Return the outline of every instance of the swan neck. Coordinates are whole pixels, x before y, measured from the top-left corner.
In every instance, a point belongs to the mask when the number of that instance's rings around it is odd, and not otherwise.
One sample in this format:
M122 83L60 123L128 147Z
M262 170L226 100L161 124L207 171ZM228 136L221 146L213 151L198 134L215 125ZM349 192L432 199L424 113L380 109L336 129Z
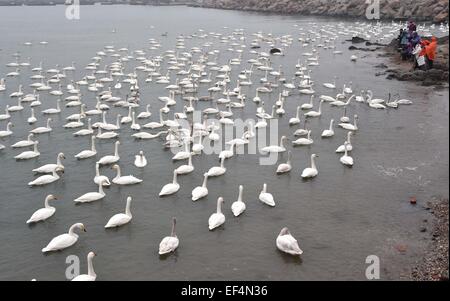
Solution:
M174 172L173 179L173 184L177 184L177 172Z
M94 277L96 276L96 273L95 273L92 261L92 257L89 256L88 259L88 275Z
M311 167L312 169L316 169L315 158L313 157L311 157Z
M131 216L131 198L129 199L127 199L126 207L125 212L125 213L127 216Z
M117 157L118 157L118 145L120 144L116 143L115 146L115 151L114 156Z
M206 188L207 184L208 176L206 175L205 174L202 186L204 188Z
M220 214L222 213L221 207L221 203L222 203L221 199L218 199L217 204L217 213Z

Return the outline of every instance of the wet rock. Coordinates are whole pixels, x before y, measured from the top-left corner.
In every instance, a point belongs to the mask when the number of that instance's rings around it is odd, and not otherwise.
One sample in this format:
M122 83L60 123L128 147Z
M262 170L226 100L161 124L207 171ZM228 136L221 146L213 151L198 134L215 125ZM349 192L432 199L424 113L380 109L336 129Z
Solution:
M426 227L422 227L418 230L421 232L426 232L427 230L427 228Z
M382 63L377 65L376 64L375 68L387 69L388 67L386 64Z
M417 201L415 197L410 197L410 204L414 205L417 204Z

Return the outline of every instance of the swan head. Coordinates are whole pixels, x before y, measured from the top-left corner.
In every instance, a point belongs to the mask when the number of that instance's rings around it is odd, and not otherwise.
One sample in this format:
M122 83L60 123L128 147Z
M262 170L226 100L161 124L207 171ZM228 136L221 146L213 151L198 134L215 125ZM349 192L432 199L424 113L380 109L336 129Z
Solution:
M319 156L317 154L313 154L312 153L311 158L318 158Z
M96 253L91 251L90 253L89 251L87 258L90 259L91 259L97 255Z
M120 168L118 164L114 164L111 168L111 169L116 170Z
M83 223L77 223L75 224L71 227L80 229L84 232L88 232L86 230L86 228Z
M286 227L285 227L281 229L279 236L286 235L290 235L289 229Z
M52 194L48 194L50 195L47 195L46 200L50 201L51 200L57 200L57 197Z
M65 153L60 152L58 155L58 157L62 159L66 159L65 155L63 154Z

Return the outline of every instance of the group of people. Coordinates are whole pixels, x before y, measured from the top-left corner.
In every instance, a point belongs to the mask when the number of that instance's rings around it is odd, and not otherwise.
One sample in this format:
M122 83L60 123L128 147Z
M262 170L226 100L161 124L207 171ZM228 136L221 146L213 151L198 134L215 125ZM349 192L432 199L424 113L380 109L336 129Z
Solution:
M433 63L435 59L437 46L437 38L434 36L431 37L431 41L426 39L421 38L417 31L417 26L413 21L409 21L406 29L404 28L400 29L400 33L398 38L399 48L403 60L407 60L409 59L414 60L414 69L418 68L423 70L427 70L433 68Z

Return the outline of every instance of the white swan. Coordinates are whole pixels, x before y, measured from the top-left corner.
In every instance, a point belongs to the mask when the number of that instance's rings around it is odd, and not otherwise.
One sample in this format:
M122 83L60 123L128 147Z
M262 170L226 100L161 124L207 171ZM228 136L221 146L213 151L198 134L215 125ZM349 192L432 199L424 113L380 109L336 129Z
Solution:
M227 150L222 150L219 155L219 159L223 159L222 158L226 159L230 158L234 156L234 148L236 144L234 143L232 143L229 147L229 149Z
M64 166L61 161L63 159L65 159L65 157L64 153L60 152L57 156L57 160L56 164L47 164L40 167L32 170L33 172L40 173L49 173L54 172L52 171L58 167L59 167L60 170L64 170Z
M96 155L97 153L95 145L95 135L91 136L91 149L89 150L84 150L75 155L74 157L78 159L84 159L92 157Z
M102 182L98 184L98 192L90 192L86 193L79 197L75 199L74 198L74 202L80 203L84 203L96 201L104 198L105 194L103 190L103 186L104 182L107 182L104 179Z
M210 168L207 173L209 177L219 176L224 174L226 172L226 168L224 166L224 158L221 158L220 161L220 166L215 166Z
M263 152L275 153L284 152L286 151L286 149L284 145L284 141L288 139L287 138L286 136L282 136L280 140L280 145L273 145L264 147L260 150Z
M347 135L347 139L344 143L344 145L339 146L336 150L335 152L338 153L342 153L346 150L348 151L352 151L353 148L351 142L351 137L353 134L352 132L348 132Z
M58 99L56 104L56 108L52 108L46 109L40 112L43 114L47 114L48 115L53 114L57 114L61 112L60 105L61 100L59 99Z
M334 125L334 119L331 119L329 129L323 131L321 135L321 137L327 138L325 137L330 137L334 136L333 123Z
M176 169L177 174L181 175L191 173L194 169L194 167L192 163L192 154L189 155L188 164L186 165L182 165L177 168Z
M116 138L120 135L118 133L111 131L102 133L101 127L98 128L98 134L97 132L96 138L101 139L109 139Z
M198 186L192 190L192 201L196 201L199 199L204 197L208 195L207 181L208 177L208 173L204 173L204 178L202 186Z
M219 197L217 201L217 211L210 216L208 220L209 230L212 230L224 224L225 220L225 216L222 212L222 204L224 201L222 197Z
M349 166L353 166L353 164L354 162L352 157L348 155L348 151L347 148L348 142L345 142L344 146L345 146L344 152L346 153L340 158L340 162L345 165Z
M35 123L37 120L36 116L35 118L34 108L31 108L31 115L27 120L28 123L31 124Z
M26 147L34 145L35 141L31 140L31 138L35 135L31 133L30 133L27 138L27 140L25 140L19 141L12 145L10 146L13 148L19 148Z
M139 119L145 119L151 117L152 113L149 111L150 107L150 104L147 104L146 107L146 111L139 113L137 117Z
M263 189L260 193L259 196L259 200L264 203L272 207L276 206L275 205L275 202L272 194L267 192L267 185L265 182L263 185Z
M176 170L174 170L173 173L173 179L172 183L169 183L163 186L159 194L160 198L162 196L170 195L175 193L179 190L180 186L177 182L177 175L178 175Z
M311 137L311 130L309 130L307 136L307 138L300 138L292 142L293 145L296 146L312 145L314 142L314 141Z
M131 207L132 197L130 196L127 197L125 213L118 213L111 217L105 226L105 228L112 228L121 226L130 222L132 218L132 215L130 209Z
M104 156L98 161L100 165L104 165L111 164L118 162L120 159L120 157L118 152L118 148L120 144L120 141L116 141L115 144L115 146L114 155L110 155Z
M317 176L318 172L315 162L315 158L319 156L315 154L312 154L311 157L311 167L307 168L304 169L301 175L302 178L313 178L313 177Z
M60 177L57 173L57 171L61 171L60 170L58 166L56 169L52 171L52 175L43 175L28 183L29 186L39 186L49 184L54 182L58 180Z
M88 125L87 129L82 129L72 134L75 136L83 136L93 134L94 131L93 130L91 124L91 118L88 118L87 123L88 121Z
M287 162L285 163L279 164L276 171L277 174L287 173L288 172L292 169L291 158L291 151L288 151L288 155Z
M93 259L96 255L94 252L89 252L87 256L88 268L88 274L82 274L77 276L72 279L72 281L95 281L97 276L94 270L92 261Z
M50 123L52 120L53 119L49 118L48 117L46 127L38 127L36 128L31 130L30 133L36 134L40 134L47 133L52 131L52 128L50 127Z
M295 125L300 123L300 119L299 116L301 107L299 106L298 105L296 111L296 115L295 117L290 119L289 121L289 125Z
M310 102L309 103L305 103L301 105L301 109L304 110L308 110L313 108L313 103L314 95L311 95L310 100Z
M141 132L133 134L131 136L137 139L151 139L159 137L162 133L163 134L167 133L167 131L161 131L156 134L152 134L147 132Z
M345 123L340 123L339 126L347 130L352 131L357 131L358 129L357 123L358 117L357 115L354 115L354 122L353 124Z
M239 215L245 211L246 207L246 205L242 200L243 187L241 184L239 187L239 193L237 201L233 202L231 206L231 209L235 217L239 216Z
M57 200L57 199L54 195L50 194L45 198L44 204L44 208L39 209L33 213L31 217L25 222L28 224L46 220L54 214L56 210L55 207L49 206L49 201L53 200Z
M177 218L173 217L172 222L172 228L171 235L163 238L159 245L159 255L162 255L167 254L176 250L179 244L179 240L176 234L176 219Z
M85 226L81 223L76 223L71 226L68 233L62 234L53 238L48 244L47 246L42 249L42 253L53 251L61 250L69 247L76 243L78 239L78 235L74 232L76 228L77 229L80 229L86 232L86 230Z
M99 164L97 161L95 165L96 173L96 174L94 178L94 183L98 185L102 184L104 186L110 186L111 184L111 183L108 177L103 175L100 175L99 168Z
M39 142L37 141L34 142L34 147L33 151L25 151L14 157L17 160L25 160L35 158L39 156L40 156L40 152L39 152L37 147Z
M6 128L6 130L0 131L0 138L7 137L11 135L12 135L13 132L12 132L10 128L13 126L12 122L8 122Z
M321 116L322 112L322 105L324 101L322 99L319 104L319 108L318 111L310 111L304 114L304 116L309 117L317 117Z
M115 164L111 168L117 171L116 177L112 179L112 181L114 184L123 185L130 185L140 183L142 182L142 180L137 178L132 175L125 176L121 176L121 170L119 165Z
M138 155L135 155L135 159L134 164L136 167L142 168L146 166L147 164L147 160L144 155L143 151L140 151Z
M276 240L276 245L279 250L286 253L293 255L301 255L303 252L300 248L297 241L290 233L287 227L284 227L280 232Z

